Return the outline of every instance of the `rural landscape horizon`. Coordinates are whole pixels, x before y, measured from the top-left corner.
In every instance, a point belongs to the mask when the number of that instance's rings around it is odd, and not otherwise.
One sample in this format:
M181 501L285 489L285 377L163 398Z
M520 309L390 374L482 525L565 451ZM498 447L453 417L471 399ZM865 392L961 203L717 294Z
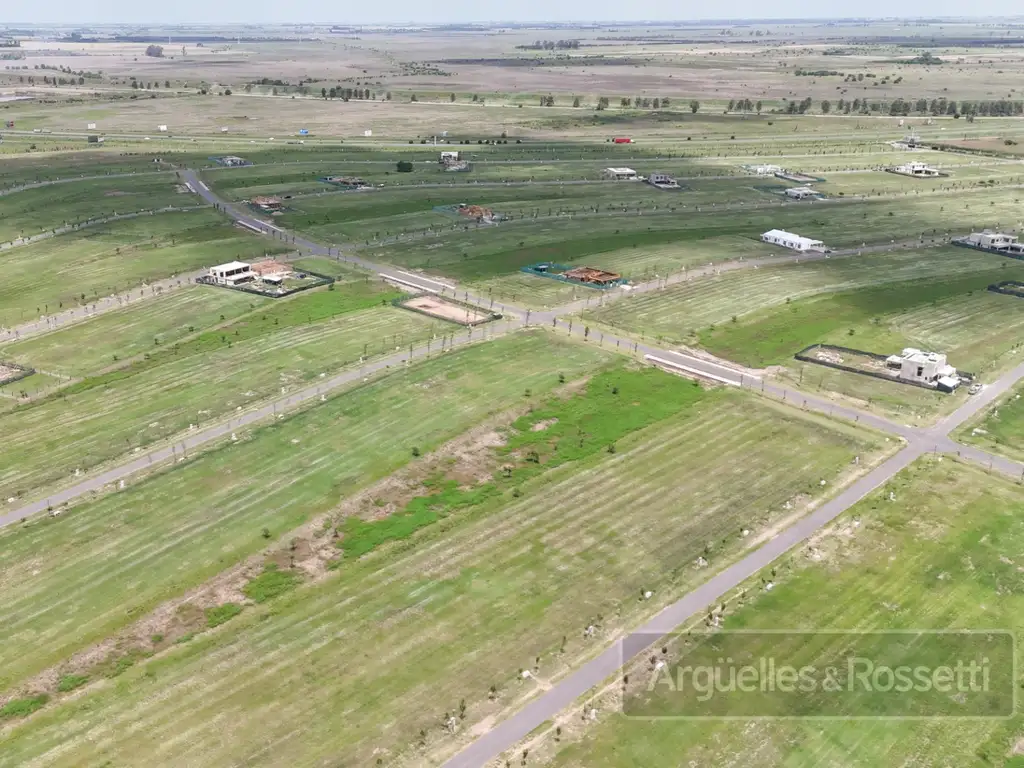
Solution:
M1006 2L960 8L864 5L856 18L820 18L802 3L696 9L663 3L421 7L399 1L346 10L344 22L294 22L292 8L184 2L168 8L63 3L5 10L0 26L0 671L0 766L346 766L512 768L960 766L1024 768L1019 631L1024 613L1024 22ZM337 8L311 5L301 15L336 17Z

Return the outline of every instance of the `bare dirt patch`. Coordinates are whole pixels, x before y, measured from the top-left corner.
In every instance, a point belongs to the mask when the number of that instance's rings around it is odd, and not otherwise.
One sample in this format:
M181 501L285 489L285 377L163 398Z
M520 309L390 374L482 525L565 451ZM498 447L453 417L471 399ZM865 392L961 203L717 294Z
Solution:
M401 306L417 310L434 317L463 325L470 325L485 322L493 318L490 314L481 310L476 310L469 307L453 304L433 295L425 295L413 298L401 303Z

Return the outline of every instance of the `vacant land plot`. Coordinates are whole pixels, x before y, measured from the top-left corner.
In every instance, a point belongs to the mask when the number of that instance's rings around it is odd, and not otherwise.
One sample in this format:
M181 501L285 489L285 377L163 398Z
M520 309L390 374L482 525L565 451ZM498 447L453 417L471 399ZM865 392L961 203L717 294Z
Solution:
M557 207L495 226L471 227L466 231L449 231L450 224L424 219L413 225L415 214L379 221L355 236L371 242L373 237L406 232L402 241L366 248L374 259L469 281L477 281L508 275L527 265L543 261L566 263L597 261L596 256L607 252L672 245L684 253L694 244L718 237L742 237L756 241L768 229L781 228L824 241L833 248L888 244L913 238L927 244L961 232L1017 221L1019 204L999 189L979 189L970 193L953 190L941 194L860 200L837 200L818 203L782 203L775 194L766 202L742 201L712 206L686 203L685 208L661 202L659 210L603 206L598 210L559 213ZM679 268L688 262L684 256L672 262ZM674 198L681 201L688 192Z
M266 306L268 299L204 286L194 286L173 291L163 296L113 312L108 313L62 330L0 347L0 356L44 370L75 378L95 373L142 354L153 352L212 326Z
M268 611L254 609L223 632L185 645L152 663L152 675L130 669L117 683L30 721L5 742L7 752L23 760L46 754L58 764L64 759L54 751L58 731L74 731L76 758L128 760L144 751L171 765L193 760L277 762L259 746L269 738L287 749L290 761L313 762L341 753L362 764L381 754L416 754L417 741L433 755L451 752L455 742L443 729L444 709L466 715L460 733L481 727L606 642L607 638L705 577L701 557L718 568L792 510L798 510L847 472L853 456L871 448L861 437L815 426L734 393L703 395L689 383L650 370L640 376L666 382L660 397L673 406L652 425L621 436L614 453L597 442L588 450L575 446L592 443L610 422L588 406L589 395L542 408L518 424L524 445L540 449L539 466L522 482L498 487L495 498L451 514L408 540L344 563L321 584L299 588ZM627 376L599 395L629 413L633 380ZM100 721L129 735L103 744L88 737ZM198 692L187 683L213 664L221 671ZM553 444L570 440L576 461L557 463ZM370 689L378 693L355 707L334 706ZM235 723L228 739L217 729L213 711ZM269 721L264 714L270 705L278 715ZM714 455L700 448L714 439ZM529 454L513 464L530 467ZM513 434L508 447L521 445Z
M592 319L674 343L692 343L698 339L725 338L761 317L789 318L789 312L799 312L802 305L815 313L805 324L786 320L788 340L783 343L785 352L746 358L755 364L779 360L820 339L821 325L815 325L814 317L827 326L833 319L826 300L794 304L798 300L821 294L849 293L849 311L871 320L890 307L894 311L942 299L973 291L978 299L992 278L1020 274L1024 267L1011 259L979 253L981 258L959 254L956 248L932 248L829 259L807 263L745 270L677 284L660 291L627 297L588 314ZM774 335L752 333L751 340L768 348ZM920 321L937 318L923 307ZM1011 297L1005 297L1009 302L1007 313L1016 308ZM840 325L830 327L845 332L848 327ZM868 303L862 307L857 301L860 296ZM791 343L807 338L807 342L797 345Z
M424 314L443 320L464 325L474 325L493 319L493 315L483 311L475 309L468 305L462 306L429 294L415 297L401 303L400 306L416 310Z
M3 255L4 279L0 285L0 325L9 327L67 307L86 304L98 297L121 293L148 282L234 259L252 261L268 252L281 252L284 248L228 224L213 211L162 214L104 225L64 235L32 245L16 248Z
M1019 487L951 461L920 461L860 503L797 553L779 563L770 594L750 583L747 601L728 603L723 626L727 629L831 629L874 630L1021 629L1020 565L1018 556L1024 543L1024 527L1019 518ZM587 726L581 742L560 749L553 765L594 767L643 765L655 768L692 764L721 766L922 765L1016 765L1016 747L1024 731L1024 721L1019 714L1011 719L846 720L830 722L797 719L785 721L718 720L645 722L629 721L602 708L598 724ZM750 653L772 655L772 648L752 647ZM648 672L638 668L631 677L647 680ZM565 730L578 731L576 721Z
M29 236L67 225L98 218L172 206L183 207L201 205L202 201L198 197L177 192L174 174L147 175L136 177L80 181L35 188L0 196L0 242L6 242L22 236ZM60 200L60 205L54 205L55 198Z
M600 351L534 334L521 334L440 357L337 396L301 414L255 431L249 439L215 450L117 494L70 509L62 517L0 532L2 560L3 641L0 645L0 691L110 634L164 599L177 595L267 544L263 530L276 539L319 512L327 512L344 497L410 461L412 448L426 452L495 412L530 402L522 396L527 389L539 394L557 386L557 370L572 379L609 360Z
M25 404L2 418L10 436L0 448L0 498L26 494L51 483L61 482L96 465L227 414L242 410L363 358L393 351L433 336L441 323L389 306L394 293L362 293L359 285L348 294L340 290L305 294L141 358L124 368L86 379L43 400Z
M957 436L959 440L1024 462L1024 388L1018 387L1003 398L987 411L964 427Z
M701 334L702 345L717 353L753 367L788 363L797 351L815 342L851 346L887 355L910 346L947 353L956 366L975 373L993 368L1021 343L1024 326L1024 309L1018 307L1013 298L984 290L991 280L1007 271L1024 272L1020 267L1001 268L1001 264L986 264L972 277L932 278L931 274L916 280L805 299L756 313L736 323L727 323Z

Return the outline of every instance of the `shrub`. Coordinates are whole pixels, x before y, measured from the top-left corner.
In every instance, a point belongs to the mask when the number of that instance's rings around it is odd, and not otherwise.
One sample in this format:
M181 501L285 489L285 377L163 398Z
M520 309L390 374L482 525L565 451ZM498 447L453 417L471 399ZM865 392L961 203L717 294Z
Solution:
M25 717L33 713L42 707L48 702L49 698L48 694L39 694L39 695L18 699L11 700L0 709L0 719L21 717Z

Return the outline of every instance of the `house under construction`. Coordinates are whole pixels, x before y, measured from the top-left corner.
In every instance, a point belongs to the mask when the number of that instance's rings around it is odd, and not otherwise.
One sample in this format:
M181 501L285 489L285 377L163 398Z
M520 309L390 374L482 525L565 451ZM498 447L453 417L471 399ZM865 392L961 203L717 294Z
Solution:
M607 286L620 281L622 276L620 274L599 269L584 266L571 269L562 274L566 279L588 284L603 286Z

